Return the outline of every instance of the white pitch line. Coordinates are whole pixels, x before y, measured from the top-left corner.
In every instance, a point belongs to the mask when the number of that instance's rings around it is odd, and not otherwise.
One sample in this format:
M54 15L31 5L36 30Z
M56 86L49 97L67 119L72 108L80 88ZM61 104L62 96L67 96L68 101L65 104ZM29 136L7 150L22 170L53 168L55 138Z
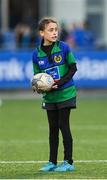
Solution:
M33 144L47 144L48 142L48 140L9 140L11 141L4 140L0 140L0 145L4 144L8 145L7 144L11 145L18 144L18 145L21 144L19 145ZM89 141L91 140L89 139L85 139L87 140L83 139L79 140L81 139L77 140L75 140L74 143L90 144L107 143L107 139L103 139L101 140L99 139Z
M48 141L46 140L27 140L29 141L23 140L7 140L9 141L5 140L0 140L0 144L22 144L20 145L25 144L37 144L48 143Z
M36 164L47 163L47 161L0 161L0 164ZM76 160L73 162L78 163L107 163L107 160ZM62 161L57 161L60 162Z

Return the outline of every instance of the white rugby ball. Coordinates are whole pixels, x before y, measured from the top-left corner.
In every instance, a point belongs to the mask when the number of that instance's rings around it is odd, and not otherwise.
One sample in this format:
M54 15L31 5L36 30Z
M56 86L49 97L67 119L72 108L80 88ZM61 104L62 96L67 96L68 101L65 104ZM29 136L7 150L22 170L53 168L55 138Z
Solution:
M49 91L54 83L54 80L53 79L49 74L45 73L39 73L35 75L34 74L32 81L32 86L35 86L35 90L36 88L40 88L38 89L44 91Z

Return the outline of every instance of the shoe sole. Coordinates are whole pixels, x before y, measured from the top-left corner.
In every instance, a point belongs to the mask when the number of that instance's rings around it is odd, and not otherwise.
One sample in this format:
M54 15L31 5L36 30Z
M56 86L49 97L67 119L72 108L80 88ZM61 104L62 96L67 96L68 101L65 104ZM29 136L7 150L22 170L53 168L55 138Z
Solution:
M55 168L52 168L48 170L43 170L41 169L38 171L43 172L47 172L54 171Z
M76 169L71 169L73 170L54 170L54 172L71 172L75 170Z

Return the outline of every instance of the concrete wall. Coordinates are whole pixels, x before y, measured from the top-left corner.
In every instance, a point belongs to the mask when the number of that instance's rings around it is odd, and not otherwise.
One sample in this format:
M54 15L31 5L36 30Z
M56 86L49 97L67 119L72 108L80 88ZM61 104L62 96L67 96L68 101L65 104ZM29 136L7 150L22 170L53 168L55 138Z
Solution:
M104 37L104 41L107 46L107 0L104 0L104 14L103 27L104 36L102 37Z
M55 17L60 21L64 20L67 23L77 22L81 22L83 21L86 14L86 10L85 5L86 0L51 0L51 15Z

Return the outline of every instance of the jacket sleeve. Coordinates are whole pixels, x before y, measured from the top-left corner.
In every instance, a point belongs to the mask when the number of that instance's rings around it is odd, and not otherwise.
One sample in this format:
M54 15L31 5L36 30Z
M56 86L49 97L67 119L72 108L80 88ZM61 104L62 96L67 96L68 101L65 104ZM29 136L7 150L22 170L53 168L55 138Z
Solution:
M71 79L74 75L77 70L77 68L76 63L72 63L68 65L69 67L69 69L68 73L57 82L54 84L57 84L59 87L63 85Z
M34 75L40 72L40 69L37 62L37 55L36 50L33 54L32 58L33 64L33 71Z
M72 52L70 46L69 48L68 44L66 44L65 53L65 60L67 64L69 69L67 74L63 77L57 82L55 83L59 86L62 86L63 85L71 79L74 75L77 70L76 61L74 56Z

